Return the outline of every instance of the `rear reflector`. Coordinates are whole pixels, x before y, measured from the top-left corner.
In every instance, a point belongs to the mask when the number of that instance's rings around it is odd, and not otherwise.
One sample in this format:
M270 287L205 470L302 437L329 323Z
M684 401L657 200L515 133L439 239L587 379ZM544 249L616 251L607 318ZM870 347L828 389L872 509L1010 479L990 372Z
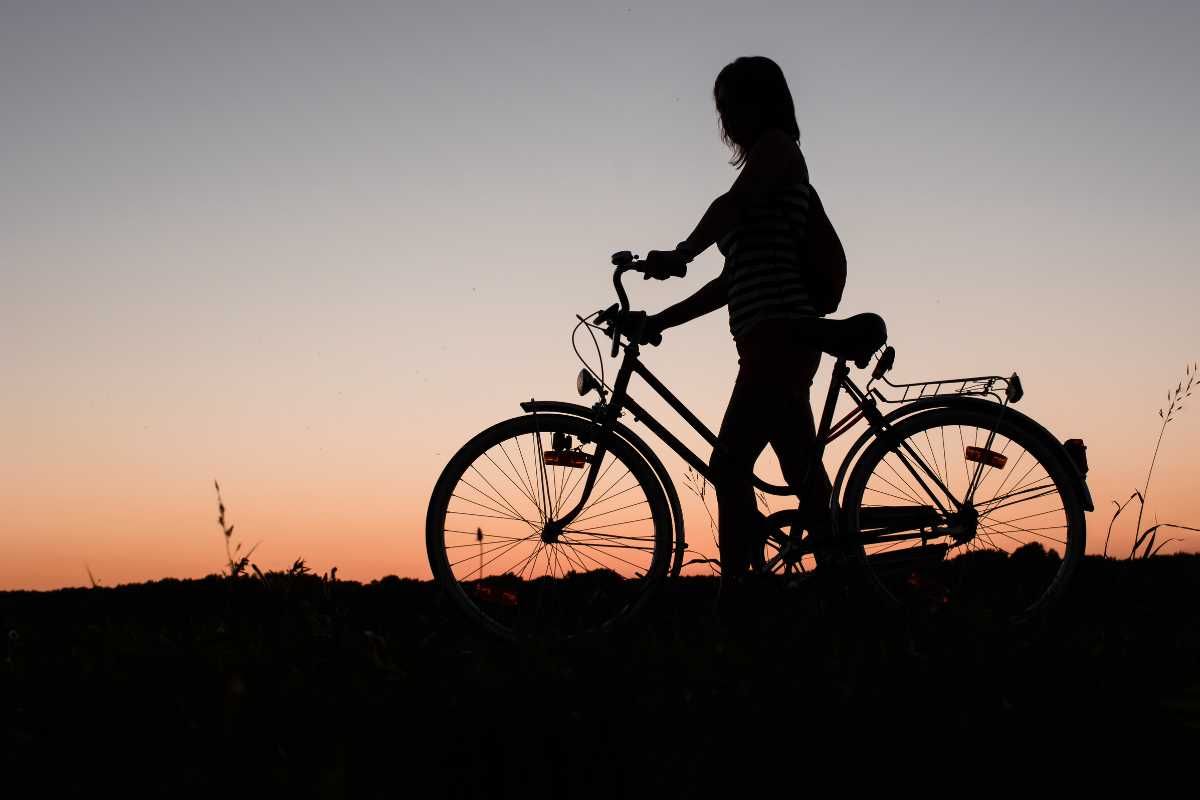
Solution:
M1003 468L1007 462L1007 457L1000 453L986 449L973 446L967 446L965 450L965 459L997 468Z
M548 465L561 466L575 468L582 468L589 460L589 455L584 452L571 450L569 451L545 451L543 455L544 464Z
M1087 447L1082 439L1068 439L1062 444L1082 475L1086 476L1088 470L1088 466L1086 454Z

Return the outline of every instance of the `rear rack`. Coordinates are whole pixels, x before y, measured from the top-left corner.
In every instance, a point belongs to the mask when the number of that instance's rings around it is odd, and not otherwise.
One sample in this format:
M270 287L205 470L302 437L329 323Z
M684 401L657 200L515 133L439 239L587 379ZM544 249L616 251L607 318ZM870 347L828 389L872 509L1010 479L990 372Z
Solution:
M871 393L883 402L895 404L908 402L928 397L951 395L989 396L999 402L1017 402L1023 393L1018 375L1014 374L1007 378L1000 376L982 376L933 380L908 383L893 383L884 376L880 379L890 387L901 392L900 397L888 397L877 388L871 388Z

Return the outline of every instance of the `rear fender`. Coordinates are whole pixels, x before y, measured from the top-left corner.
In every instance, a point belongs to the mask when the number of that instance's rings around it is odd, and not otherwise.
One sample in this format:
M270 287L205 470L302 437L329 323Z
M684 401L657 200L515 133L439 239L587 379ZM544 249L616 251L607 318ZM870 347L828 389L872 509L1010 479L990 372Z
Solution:
M1094 511L1094 503L1084 475L1061 441L1054 437L1044 426L1010 406L1004 410L1004 414L1017 417L1021 423L1043 438L1052 451L1075 481L1082 505L1086 511ZM884 416L884 423L893 425L902 418L923 411L936 408L962 408L995 412L999 408L995 402L971 397L949 395L923 398L903 405ZM838 473L834 486L833 498L837 498L854 457L874 436L874 431L868 430L852 445Z

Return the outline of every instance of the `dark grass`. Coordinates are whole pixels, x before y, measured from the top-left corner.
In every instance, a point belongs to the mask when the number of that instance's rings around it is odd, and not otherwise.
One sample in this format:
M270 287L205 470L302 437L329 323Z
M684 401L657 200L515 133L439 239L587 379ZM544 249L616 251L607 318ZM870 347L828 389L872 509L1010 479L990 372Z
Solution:
M41 796L92 795L108 790L166 796L702 796L722 786L762 783L797 786L830 775L841 781L888 774L882 765L900 765L908 780L963 764L1004 771L1048 764L1076 770L1068 748L1085 747L1097 758L1157 760L1162 747L1200 741L1200 555L1175 555L1135 561L1084 559L1068 597L1044 625L1015 632L951 612L920 622L888 620L867 597L814 587L768 590L772 597L750 605L739 628L713 615L716 580L698 577L674 582L642 625L620 638L579 648L511 647L472 633L431 583L391 578L365 585L306 574L159 582L110 588L0 593L0 622L8 637L0 677L0 729L6 790L33 782Z

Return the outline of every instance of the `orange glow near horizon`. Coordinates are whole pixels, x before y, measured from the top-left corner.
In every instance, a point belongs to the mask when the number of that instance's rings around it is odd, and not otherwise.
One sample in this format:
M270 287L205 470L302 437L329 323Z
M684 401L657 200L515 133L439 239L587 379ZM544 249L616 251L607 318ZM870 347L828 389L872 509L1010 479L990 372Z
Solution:
M674 247L736 176L717 132L711 81L733 57L754 52L775 57L789 80L810 172L848 253L849 277L840 317L873 310L887 321L898 381L1019 372L1027 391L1018 408L1060 438L1086 439L1096 511L1088 516L1088 553L1100 553L1113 505L1143 487L1161 423L1155 410L1200 352L1196 131L1199 9L958 9L758 5L681 10L574 8L523 0L462 15L437 5L277 14L251 6L235 14L205 6L118 13L116 7L6 11L0 24L0 87L6 102L5 147L0 149L0 339L4 344L0 434L0 590L88 586L90 573L104 585L219 573L226 557L212 480L220 481L228 520L261 569L283 569L302 557L313 570L365 581L391 574L428 579L423 516L437 475L462 443L530 398L574 400L573 317L612 304L610 252ZM724 310L668 333L644 361L709 426L718 426L738 366ZM1187 402L1162 439L1144 521L1200 526L1200 413ZM628 282L634 306L657 312L719 273L715 247L695 260L685 280ZM684 464L660 447L684 502L689 541L702 555L716 555L706 511L684 485ZM685 426L635 382L633 396L681 435ZM1114 530L1110 554L1128 553L1135 513L1126 512ZM1200 549L1200 534L1165 530L1168 551ZM855 433L839 439L825 460L833 470ZM813 387L818 407L830 377L827 357ZM769 455L761 472L779 477Z
M0 570L0 585L7 589L42 589L89 585L88 569L105 586L170 577L200 577L223 569L224 552L212 482L198 476L190 482L145 468L139 472L78 465L64 474L43 473L36 482L20 478L21 496L5 498L7 529L12 532ZM424 460L423 468L389 481L379 462L358 464L359 476L297 465L286 479L248 468L221 476L227 523L234 526L233 542L258 547L251 559L264 570L285 568L298 557L319 573L337 565L340 578L367 581L391 574L426 579L430 576L424 548L424 515L429 492L450 449ZM1113 448L1114 432L1073 430L1058 432L1061 437L1082 433L1088 440L1092 471L1089 482L1098 510L1088 516L1088 553L1099 553L1112 510L1111 499L1125 500L1134 489L1141 490L1153 440L1120 451ZM1194 525L1200 520L1200 504L1191 475L1197 437L1185 413L1168 429L1156 468L1143 528L1158 521ZM683 481L683 465L662 445L658 450L671 468L685 508L689 542L700 554L717 555L705 509ZM1123 557L1130 549L1136 504L1117 521L1109 552ZM832 447L826 463L833 469L853 436L844 437ZM759 472L776 481L779 473L768 451ZM464 441L472 431L464 425L443 435ZM1198 549L1186 537L1183 543L1168 545L1163 552ZM1036 393L1022 404L1036 418ZM515 403L498 405L496 417L517 409ZM1189 533L1163 530L1160 540ZM783 507L777 498L771 498L772 508Z

